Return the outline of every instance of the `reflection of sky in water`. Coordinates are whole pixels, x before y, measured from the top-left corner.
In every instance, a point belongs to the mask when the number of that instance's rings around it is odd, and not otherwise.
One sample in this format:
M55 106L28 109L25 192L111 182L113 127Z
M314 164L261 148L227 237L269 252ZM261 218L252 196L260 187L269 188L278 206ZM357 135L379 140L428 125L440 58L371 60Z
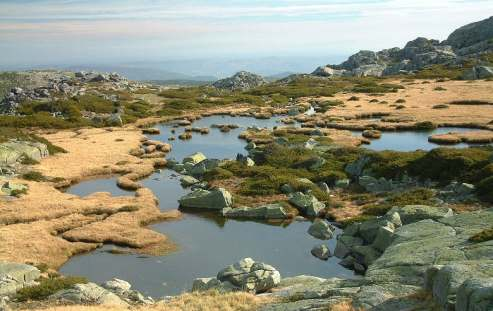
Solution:
M311 247L324 242L312 238L307 232L310 222L295 222L286 227L270 225L248 221L226 220L212 215L185 213L183 220L154 224L152 228L167 235L170 239L179 245L179 250L167 256L159 257L150 257L135 255L116 255L105 252L114 246L106 246L102 249L85 255L75 257L62 267L61 272L66 274L87 276L91 281L102 282L116 276L129 281L136 289L153 296L173 295L190 289L194 278L214 276L223 267L245 257L249 257L271 264L280 270L282 277L305 274L327 277L350 277L353 273L338 265L338 259L332 258L328 261L320 261L310 254ZM212 124L236 124L241 127L225 134L213 128L208 135L193 134L193 139L186 141L176 140L170 142L174 148L169 156L180 160L184 157L195 152L202 152L209 158L234 158L237 153L244 153L245 142L236 138L245 128L252 125L271 128L279 125L279 117L268 120L256 120L244 117L214 116L195 121L193 127L208 127ZM369 148L376 150L392 149L404 151L420 149L427 150L438 146L427 142L428 136L453 131L467 131L467 129L441 128L431 132L384 132L381 139L373 141ZM178 209L177 199L189 191L180 187L178 174L168 170L163 170L142 181L143 185L153 190L159 200L161 210ZM133 194L116 187L116 178L110 178L83 182L69 189L69 193L85 195L98 191L107 191L117 195L129 195ZM177 136L183 131L183 127L177 128L175 134L170 133L173 127L169 125L159 125L161 135L153 135L152 139L167 141L170 136ZM327 242L333 252L335 245L335 238Z
M312 256L310 251L314 246L325 242L311 237L307 232L310 222L295 222L286 227L248 221L227 220L212 215L186 213L182 220L152 225L153 229L165 234L179 246L179 250L167 256L159 257L145 257L134 255L116 255L103 251L114 248L109 245L100 250L73 258L60 269L62 273L70 275L82 275L97 283L116 277L129 281L135 288L155 297L178 294L191 288L194 278L214 276L225 266L245 257L250 257L270 264L279 269L283 277L305 274L323 277L350 277L354 274L340 266L336 257L324 262ZM212 124L237 124L241 127L225 134L213 128L208 135L193 134L193 138L188 141L175 140L170 142L173 146L170 156L181 160L185 156L199 151L211 158L234 158L237 153L244 153L245 141L237 139L238 135L247 127L255 124L259 127L273 127L279 125L275 119L267 120L255 120L251 118L216 116L195 121L193 127L208 127ZM168 170L163 170L142 181L143 185L153 190L159 200L161 210L178 209L178 198L190 191L181 187L176 173ZM132 194L119 189L116 185L116 178L84 182L71 188L67 192L80 195L86 195L96 191L107 191L116 194ZM161 133L151 138L166 141L169 136L176 136L183 131L183 127L176 129L176 134L171 134L172 126L160 125ZM335 246L335 238L326 242L333 252Z
M439 128L432 131L420 131L416 132L412 131L396 132L382 132L382 138L371 140L371 144L363 147L378 151L383 150L412 151L420 149L423 150L429 150L444 146L428 142L428 137L432 135L449 133L450 132L462 132L473 131L476 129L454 128ZM461 143L456 145L450 147L463 148L468 147L468 144ZM353 131L353 135L357 136L361 136L361 132Z

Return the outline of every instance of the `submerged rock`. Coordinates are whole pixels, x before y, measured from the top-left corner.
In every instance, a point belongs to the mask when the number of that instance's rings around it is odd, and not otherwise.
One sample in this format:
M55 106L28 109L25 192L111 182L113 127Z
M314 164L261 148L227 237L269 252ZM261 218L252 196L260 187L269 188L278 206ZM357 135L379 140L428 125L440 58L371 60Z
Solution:
M195 208L208 209L221 210L232 206L232 197L229 192L222 188L219 188L210 190L197 189L179 199L180 206L188 208Z

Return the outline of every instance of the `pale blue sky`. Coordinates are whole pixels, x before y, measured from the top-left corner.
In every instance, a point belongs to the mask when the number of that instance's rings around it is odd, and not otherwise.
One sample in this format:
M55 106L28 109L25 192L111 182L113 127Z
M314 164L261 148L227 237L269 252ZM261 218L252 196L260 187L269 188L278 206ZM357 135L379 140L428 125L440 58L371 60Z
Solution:
M380 49L395 46L402 46L419 35L443 40L455 28L468 23L486 18L493 14L493 0L336 0L332 1L286 0L269 1L245 0L180 1L154 0L0 0L0 62L4 67L10 65L76 64L92 62L97 63L114 63L136 61L164 61L176 59L210 58L214 59L266 57L271 56L317 58L327 56L327 63L335 56L346 56L361 49Z

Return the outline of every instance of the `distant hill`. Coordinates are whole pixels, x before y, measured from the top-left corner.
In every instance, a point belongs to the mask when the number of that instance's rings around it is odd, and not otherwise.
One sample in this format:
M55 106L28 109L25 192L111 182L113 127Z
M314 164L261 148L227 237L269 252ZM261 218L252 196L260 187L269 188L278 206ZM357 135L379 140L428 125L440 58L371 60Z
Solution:
M283 72L276 74L263 77L268 81L271 81L269 82L275 81L286 78L293 75L300 74L297 72Z
M79 70L90 71L92 70L100 72L117 72L125 76L130 80L149 81L181 81L185 83L187 81L193 82L197 81L202 82L207 82L216 81L218 77L212 76L195 76L169 71L154 67L136 64L127 66L123 65L88 65L72 66L67 69L74 71L81 71Z

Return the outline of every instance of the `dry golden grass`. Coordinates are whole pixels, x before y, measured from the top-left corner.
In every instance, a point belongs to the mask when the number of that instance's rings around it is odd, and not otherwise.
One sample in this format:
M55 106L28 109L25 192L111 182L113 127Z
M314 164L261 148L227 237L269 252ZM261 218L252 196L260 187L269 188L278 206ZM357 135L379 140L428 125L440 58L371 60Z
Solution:
M344 301L346 302L342 302L336 305L331 306L329 309L329 311L364 311L363 309L359 308L357 309L353 307L350 301Z
M157 221L180 218L179 211L163 213L159 210L156 198L149 189L139 189L134 196L113 197L108 193L96 193L83 198L61 192L51 183L19 181L29 185L28 193L14 200L0 202L0 260L38 264L44 263L53 268L57 268L74 255L94 249L104 243L113 243L135 248L136 252L155 254L161 254L175 250L177 246L161 234L145 228L146 225ZM139 159L128 154L131 149L139 146L142 135L139 130L132 128L107 130L101 129L87 129L43 134L47 139L68 151L42 160L34 169L48 176L65 178L69 183L102 175L125 174L141 177L151 174L158 159Z
M389 114L393 117L418 121L430 121L444 125L458 125L471 123L486 126L493 120L493 105L451 105L445 109L432 109L438 104L446 104L458 100L472 100L493 101L493 81L475 81L471 83L464 81L454 81L438 82L432 81L428 84L422 84L423 80L417 80L412 84L403 84L406 88L396 93L387 93L380 96L372 96L367 94L355 93L337 94L333 97L323 99L330 100L342 100L346 106L337 106L327 112L323 118L326 122L329 116L334 118L343 117L354 119L342 122L342 124L364 126L375 122L364 119L355 119L359 114ZM406 108L396 110L394 104L399 99L406 99ZM346 101L352 96L360 96L360 101ZM439 86L443 87L447 90L438 92L433 89ZM393 83L401 83L398 81L387 81ZM380 102L369 102L376 99ZM307 103L311 98L306 98Z
M459 133L453 132L445 134L437 135L433 135L429 137L429 141L432 142L442 144L474 143L479 144L485 144L493 142L493 131L470 131L472 132Z
M178 296L167 303L158 303L152 306L137 307L130 310L139 311L219 311L252 311L257 310L260 305L269 301L264 298L259 298L254 295L240 292L220 294L215 292L203 293L205 294L193 293L189 293ZM122 307L96 306L58 306L41 309L28 309L31 310L62 311L121 311L130 309Z

